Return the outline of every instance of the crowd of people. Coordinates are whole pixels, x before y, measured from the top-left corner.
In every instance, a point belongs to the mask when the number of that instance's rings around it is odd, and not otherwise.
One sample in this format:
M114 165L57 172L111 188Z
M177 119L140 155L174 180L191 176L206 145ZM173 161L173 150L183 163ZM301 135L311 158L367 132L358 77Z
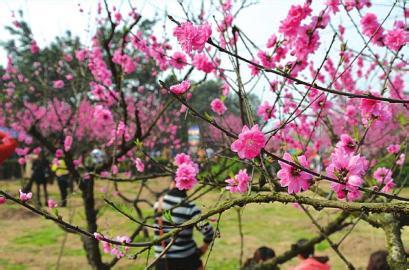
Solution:
M42 206L41 199L41 194L43 191L45 205L48 205L49 198L47 188L47 184L53 184L56 178L60 194L60 203L57 205L61 207L66 207L68 195L74 191L74 183L70 176L67 166L63 157L56 159L50 160L44 152L40 152L38 155L32 155L31 161L32 163L29 169L29 180L23 189L23 193L31 192L34 184L36 185L36 198L35 202L38 206ZM88 167L87 170L92 170L105 162L106 156L105 152L99 149L95 149L88 154L83 152L84 166Z

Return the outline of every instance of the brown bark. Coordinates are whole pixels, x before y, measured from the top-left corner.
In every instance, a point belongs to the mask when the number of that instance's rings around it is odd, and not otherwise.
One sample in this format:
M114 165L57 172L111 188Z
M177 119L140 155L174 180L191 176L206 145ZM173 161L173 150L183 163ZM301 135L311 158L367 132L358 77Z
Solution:
M91 176L91 178L87 180L83 180L80 186L82 193L82 197L84 204L84 210L86 219L87 227L88 232L97 232L97 210L95 209L94 190L94 180ZM86 236L81 237L83 243L84 251L85 249L88 262L93 269L102 270L106 270L111 268L107 264L103 263L101 253L99 247L99 242L95 238L91 238Z

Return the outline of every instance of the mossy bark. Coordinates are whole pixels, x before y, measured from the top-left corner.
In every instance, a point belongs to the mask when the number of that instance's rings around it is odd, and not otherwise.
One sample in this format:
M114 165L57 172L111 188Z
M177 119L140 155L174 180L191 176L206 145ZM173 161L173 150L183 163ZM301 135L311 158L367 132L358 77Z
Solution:
M388 252L388 262L391 268L392 269L401 270L405 270L409 269L409 265L408 260L403 244L401 236L401 226L398 220L390 214L384 214L384 216L382 224L382 228L385 232L387 248Z

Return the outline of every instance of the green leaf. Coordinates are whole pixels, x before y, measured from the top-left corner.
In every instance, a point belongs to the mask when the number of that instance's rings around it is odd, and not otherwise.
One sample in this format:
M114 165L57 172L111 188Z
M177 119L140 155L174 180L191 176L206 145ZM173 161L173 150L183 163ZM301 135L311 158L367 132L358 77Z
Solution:
M165 210L163 214L163 218L170 223L174 224L172 223L174 223L172 219L171 211L169 210Z
M299 166L301 166L300 161L299 163L298 156L295 154L291 154L291 156L293 160L294 164L295 163Z
M213 121L213 117L209 114L206 112L204 114L205 118L209 121Z
M359 135L359 130L357 126L354 126L353 129L353 137L355 140L359 140L360 136Z

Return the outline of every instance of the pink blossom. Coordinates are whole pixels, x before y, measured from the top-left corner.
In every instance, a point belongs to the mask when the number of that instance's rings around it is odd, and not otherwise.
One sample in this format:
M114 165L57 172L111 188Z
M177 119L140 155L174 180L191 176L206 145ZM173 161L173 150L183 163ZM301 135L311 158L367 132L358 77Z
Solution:
M119 11L114 14L115 19L115 23L118 24L121 22L122 18L122 16L120 12Z
M400 145L398 144L394 145L390 145L387 147L387 151L391 154L397 154L400 150Z
M191 86L189 81L188 80L184 80L186 81L183 81L179 84L174 85L170 87L170 91L175 94L178 95L180 95L186 93L190 87Z
M30 50L32 54L37 54L40 50L39 46L37 45L36 41L32 41L31 43Z
M73 57L69 54L64 54L63 58L64 56L64 60L68 61L66 62L71 62L73 59Z
M239 157L242 159L251 159L259 155L261 150L265 145L265 137L263 133L259 129L257 124L250 129L246 126L243 127L242 131L239 135L238 139L232 143L231 148L232 152L237 152Z
M394 28L396 29L389 30L385 36L384 42L386 46L387 46L392 50L397 51L403 46L407 43L408 37L407 31L403 29L399 28Z
M383 37L384 39L383 33L383 29L380 25L377 20L377 16L375 14L367 12L363 17L362 17L360 22L362 27L362 30L363 34L369 37L373 37L371 41L375 44L383 46Z
M225 82L222 86L222 95L224 96L228 96L230 90L229 85Z
M111 170L112 174L114 175L118 174L119 170L117 165L112 165Z
M329 110L332 106L332 102L329 101L325 95L323 95L318 98L318 99L313 102L312 106L311 106L315 113L316 112L320 112L322 109L322 113L324 113Z
M197 69L206 73L211 73L215 68L214 64L211 62L205 54L197 54L194 56L193 63L193 64Z
M259 51L257 54L257 55L261 61L262 65L266 68L270 68L270 69L275 67L275 60L272 55L269 54L263 51Z
M64 87L64 81L62 80L57 80L53 82L53 87L57 89L60 89Z
M292 5L288 13L286 18L282 21L279 27L279 32L287 36L291 37L296 35L298 31L298 29L303 19L304 19L310 14L312 10L311 9L308 5L300 6L302 5Z
M180 190L188 190L193 188L193 186L197 184L197 181L196 176L198 171L196 167L191 163L182 163L178 168L176 172L175 183L176 181L176 187Z
M88 54L86 50L78 50L76 51L75 52L75 56L77 59L77 60L81 62L84 61L87 56L87 54Z
M336 144L336 147L340 148L346 152L348 154L354 153L356 149L357 145L356 141L351 138L350 136L346 134L342 134L340 137L340 141Z
M280 180L280 185L283 187L288 187L288 193L297 193L303 191L308 190L311 183L312 176L308 173L301 170L293 166L281 161L279 161L281 168L278 172L277 175ZM284 153L283 159L290 162L298 164L303 167L308 168L309 164L305 156L303 155L299 156L295 162L292 157L289 153Z
M73 142L73 140L72 136L66 136L64 142L64 149L67 153L70 150Z
M19 197L22 202L25 202L31 199L32 197L32 193L30 192L26 193L22 192L21 188L19 191L20 196L19 194Z
M260 72L260 68L259 68L253 64L249 64L248 67L249 67L251 71L251 75L253 76L257 76L259 73ZM260 61L256 60L251 61L256 64L259 64L259 62Z
M405 160L405 154L403 153L401 154L400 154L399 158L396 162L397 165L402 166L404 164Z
M18 162L20 165L24 165L26 162L25 158L20 158L19 157Z
M247 173L245 169L238 171L238 173L234 177L226 180L225 181L228 185L227 184L226 189L233 193L243 193L247 192L249 183L250 181L250 177Z
M64 157L63 156L63 150L61 149L57 149L55 153L55 157L58 158Z
M187 62L186 57L183 53L179 52L175 52L172 56L170 61L170 65L177 69L183 69L185 66Z
M190 156L184 153L180 153L175 156L175 163L178 167L179 166L182 164L187 163L191 163L192 161Z
M6 199L4 196L0 196L0 205L3 204L5 204L7 200Z
M141 159L140 158L136 158L135 161L135 166L138 172L143 172L145 168L145 166Z
M104 238L105 237L101 234L97 232L96 232L93 234L95 239L99 241L103 240Z
M257 113L258 116L263 117L261 118L265 121L269 121L268 120L274 117L274 112L275 112L274 108L270 105L268 101L266 101L261 105L259 107Z
M329 8L331 12L335 14L336 13L339 11L340 0L327 0L326 4Z
M274 47L277 41L277 37L274 33L268 40L266 46L267 48L271 48Z
M337 194L338 198L341 199L346 197L350 200L355 200L361 197L361 193L358 188L363 184L363 177L368 167L368 162L365 158L358 155L354 155L350 153L345 152L342 148L337 148L331 155L331 161L330 165L326 169L327 175L332 178L338 179L341 183L332 182L331 187Z
M204 49L204 47L212 32L210 25L206 24L198 26L193 25L191 22L186 22L181 24L175 28L173 34L177 39L182 48L186 53L190 53L193 50L200 52Z
M49 209L56 208L58 206L57 202L52 199L48 199L47 204L47 205Z
M105 241L102 241L103 248L103 252L106 253L110 253L111 251L111 244Z
M222 115L226 112L227 109L225 105L221 99L217 98L213 100L210 105L211 105L211 107L212 111L216 113L221 116Z
M381 186L382 187L381 191L384 192L389 192L395 187L395 183L393 181L392 175L392 171L389 169L382 167L380 168L379 168L374 172L373 176L378 182Z
M369 120L373 120L375 121L377 120L381 122L386 122L390 120L392 116L389 108L387 104L371 99L362 99L360 104L361 114L364 124L367 124Z

